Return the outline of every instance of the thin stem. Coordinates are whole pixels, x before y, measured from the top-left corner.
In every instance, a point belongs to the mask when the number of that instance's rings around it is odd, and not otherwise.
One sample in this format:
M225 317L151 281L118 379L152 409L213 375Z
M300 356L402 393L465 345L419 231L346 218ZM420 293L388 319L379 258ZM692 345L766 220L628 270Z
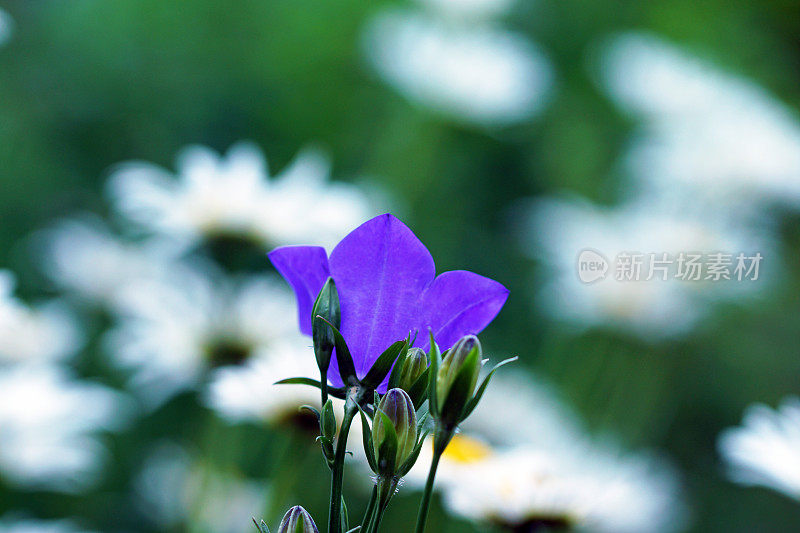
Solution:
M341 533L341 526L342 486L347 441L351 424L357 410L356 404L353 399L348 398L345 408L344 417L337 442L337 444L332 472L330 499L328 533Z
M434 453L424 491L420 506L415 533L424 533L433 491L435 477L441 457L443 453L453 436L453 431L437 427L434 438Z
M375 508L377 501L377 494L378 492L377 485L375 485L371 494L368 504L361 526L360 533L368 533L369 529L368 528L371 524Z
M328 394L327 371L320 370L320 381L321 401L321 405L324 409L324 407L327 402Z
M383 516L388 505L396 490L398 481L394 478L388 479L380 478L376 486L378 493L376 511L373 518L369 533L378 533Z

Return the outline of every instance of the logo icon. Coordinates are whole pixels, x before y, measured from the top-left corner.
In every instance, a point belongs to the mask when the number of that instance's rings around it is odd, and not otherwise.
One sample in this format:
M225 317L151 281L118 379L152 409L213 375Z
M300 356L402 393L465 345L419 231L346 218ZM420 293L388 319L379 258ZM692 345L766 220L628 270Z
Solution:
M605 256L596 250L590 249L584 249L579 254L577 260L577 268L578 276L581 282L588 284L596 282L605 278L609 270L609 263Z

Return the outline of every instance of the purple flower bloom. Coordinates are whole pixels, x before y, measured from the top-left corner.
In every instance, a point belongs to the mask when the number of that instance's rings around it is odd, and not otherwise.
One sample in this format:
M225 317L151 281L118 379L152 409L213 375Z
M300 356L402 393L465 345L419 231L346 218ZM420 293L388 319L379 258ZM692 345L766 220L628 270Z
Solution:
M341 305L341 331L350 349L358 377L364 376L382 352L397 340L417 335L414 345L427 349L429 344L428 327L432 330L437 343L444 351L466 334L477 334L495 318L507 299L508 291L504 286L492 280L468 271L449 271L436 276L434 261L428 250L407 226L390 214L384 214L367 221L349 234L334 248L329 259L323 248L311 246L285 246L272 251L268 256L276 268L291 285L297 296L300 328L303 333L311 335L311 313L315 298L329 276L335 280ZM335 386L342 386L336 362L332 360L328 375L329 381Z

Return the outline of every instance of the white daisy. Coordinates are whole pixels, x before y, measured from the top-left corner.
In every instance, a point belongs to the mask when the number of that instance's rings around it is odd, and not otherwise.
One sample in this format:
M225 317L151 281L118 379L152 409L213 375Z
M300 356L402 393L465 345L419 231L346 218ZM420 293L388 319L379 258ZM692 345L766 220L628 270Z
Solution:
M118 294L131 281L142 278L161 277L173 266L176 252L169 243L151 239L140 243L127 242L115 234L99 219L86 218L81 220L65 220L48 230L41 232L36 239L46 274L62 288L93 302L113 307Z
M164 530L183 526L192 531L212 531L216 533L239 533L247 529L249 523L252 527L251 517L263 508L266 495L263 483L246 480L235 474L221 471L204 462L177 445L165 443L156 448L147 459L135 484L138 504L153 524Z
M11 37L13 33L14 26L14 22L10 15L4 10L0 9L0 45L5 44Z
M749 80L723 71L655 37L641 34L626 34L611 42L602 57L602 80L610 94L621 106L644 119L643 126L626 156L626 165L631 174L656 194L674 192L678 184L686 197L703 196L726 206L751 204L755 200L800 201L800 123L797 116L765 90Z
M443 493L444 505L453 513L476 521L491 522L515 530L525 525L568 525L593 531L628 532L636 533L674 531L682 527L681 512L677 511L673 501L678 488L673 477L664 471L662 466L646 458L633 455L618 457L610 453L592 450L585 454L564 450L547 450L525 446L492 454L452 473Z
M379 75L411 101L439 110L451 116L482 125L503 125L527 119L541 109L552 80L551 67L536 47L520 35L493 27L453 24L419 13L391 10L382 13L372 20L366 30L364 44L367 58Z
M0 521L0 533L89 533L84 529L79 527L69 520L48 520L50 521L21 518L17 518L8 516L4 516Z
M42 488L70 492L88 488L101 477L106 450L95 435L99 431L120 429L129 417L127 405L118 394L103 386L73 379L64 371L48 366L23 366L0 369L0 469L5 477L14 484L25 487Z
M531 255L545 264L551 271L550 279L541 292L539 303L547 313L581 326L606 325L630 331L646 338L673 336L687 332L708 309L708 299L739 296L762 288L770 276L765 272L777 263L768 233L752 229L737 229L724 219L715 219L707 213L693 213L688 206L680 212L665 211L659 204L640 201L614 208L602 208L581 200L543 199L528 204L525 245ZM706 254L701 261L708 262L707 255L717 252L732 254L746 253L748 257L757 253L770 259L760 261L759 281L705 281L706 271L701 272L701 281L675 279L679 254ZM586 284L578 277L578 256L584 250L594 250L603 256L608 265L605 278ZM619 279L614 269L615 259L621 254L642 254L639 281ZM650 253L661 259L666 252L668 264L667 280L663 280L661 271L653 270L654 276L649 280ZM729 273L736 267L732 263Z
M729 429L723 432L719 440L719 449L729 468L729 476L737 483L767 487L780 492L792 498L800 500L800 398L790 397L782 402L779 408L774 410L760 403L747 408L741 426Z
M547 387L520 373L509 375L492 382L485 399L451 442L441 460L436 482L448 510L459 516L482 522L491 522L510 529L540 525L567 525L595 531L624 532L670 531L679 529L685 520L685 511L678 498L679 488L675 475L664 461L648 454L623 452L614 445L589 438L580 426L576 417ZM430 464L431 450L425 445L418 462L406 478L410 486L422 487ZM498 416L494 403L503 402L511 411Z
M515 0L419 0L419 3L435 11L442 16L458 19L475 19L488 18L502 15L508 12L513 4Z
M10 272L0 270L0 362L38 363L60 359L73 354L79 348L81 340L74 318L62 303L53 301L36 307L27 305L14 296L15 278Z
M270 278L252 277L235 281L195 268L186 268L162 279L144 279L128 284L119 296L120 319L106 337L107 350L120 364L134 370L132 386L147 395L143 398L156 404L182 389L196 384L212 366L242 363L273 342L298 337L294 299L284 284Z
M273 343L259 353L257 357L240 366L216 369L212 374L204 401L213 409L232 422L243 421L281 423L289 421L306 420L298 411L301 405L310 405L319 408L320 394L318 390L306 385L274 385L278 380L294 377L309 377L317 379L319 372L308 339L299 338Z
M305 150L274 179L269 179L266 162L259 149L250 143L235 144L223 158L207 148L196 146L185 148L178 157L176 177L150 163L134 162L121 165L110 178L109 190L116 209L129 219L149 231L183 240L190 244L206 239L226 237L253 241L265 249L286 244L309 244L332 245L373 212L365 195L354 186L342 183L329 183L330 161L316 150Z

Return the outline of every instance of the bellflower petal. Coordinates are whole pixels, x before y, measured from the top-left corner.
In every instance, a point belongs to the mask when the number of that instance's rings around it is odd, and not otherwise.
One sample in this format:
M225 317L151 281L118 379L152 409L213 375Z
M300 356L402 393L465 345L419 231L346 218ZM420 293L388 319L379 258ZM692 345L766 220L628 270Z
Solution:
M314 302L320 290L329 276L329 268L327 255L324 248L315 246L285 246L276 249L269 253L268 257L278 271L292 287L296 295L298 307L298 316L300 329L304 334L312 335L311 314Z
M363 376L382 352L392 343L405 337L411 332L418 315L419 298L435 275L434 260L428 250L406 225L389 213L374 218L361 225L342 240L331 253L330 268L340 294L342 333L348 343L359 376Z
M509 290L498 282L468 271L448 271L439 275L428 288L422 298L422 311L425 317L425 326L431 328L437 343L445 350L466 334L476 334L484 329L498 314L508 297ZM419 335L418 340L425 343L421 346L427 349L428 335Z
M275 266L292 286L297 294L301 328L306 335L311 333L310 315L314 300L329 275L336 281L341 311L341 332L351 352L358 377L363 378L379 356L394 342L411 335L418 335L414 345L425 347L428 342L427 329L431 328L439 345L445 350L466 334L477 334L497 315L507 299L508 290L495 281L467 271L446 272L436 277L434 261L428 250L407 226L389 213L367 221L344 238L332 252L328 261L323 249L315 247L282 247L268 255ZM334 353L328 375L329 381L335 386L342 386ZM377 390L385 391L388 378Z

